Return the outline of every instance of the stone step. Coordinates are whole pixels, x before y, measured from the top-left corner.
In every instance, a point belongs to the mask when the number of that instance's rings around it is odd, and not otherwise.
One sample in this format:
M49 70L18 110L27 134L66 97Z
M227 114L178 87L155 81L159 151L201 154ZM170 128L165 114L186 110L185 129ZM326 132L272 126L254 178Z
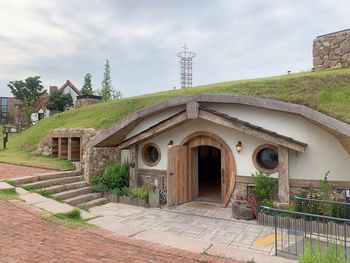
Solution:
M103 195L100 193L87 193L89 194L85 194L77 196L64 200L63 202L68 203L70 205L74 206L79 205L79 204L88 202L94 199L100 198Z
M53 194L69 190L76 189L88 186L90 184L86 181L81 181L77 182L67 184L57 185L56 185L44 188L46 191Z
M53 179L48 180L33 182L35 183L26 184L26 186L31 186L34 188L38 187L38 188L42 187L45 188L51 186L63 184L67 184L76 182L81 181L83 180L83 176L70 176L72 177L68 177Z
M79 208L80 207L87 209L91 208L92 207L104 204L108 202L108 199L106 198L97 198L99 199L94 199L90 201L83 203L79 204Z
M26 184L33 183L39 181L47 180L52 179L62 178L66 177L79 176L79 172L77 171L67 171L63 172L56 172L38 175L34 175L21 177L15 178L10 181L12 181L16 183L16 185Z
M70 190L61 192L54 194L55 197L57 197L62 200L70 198L81 195L89 193L93 192L92 191L91 187L87 186L88 187L84 187Z

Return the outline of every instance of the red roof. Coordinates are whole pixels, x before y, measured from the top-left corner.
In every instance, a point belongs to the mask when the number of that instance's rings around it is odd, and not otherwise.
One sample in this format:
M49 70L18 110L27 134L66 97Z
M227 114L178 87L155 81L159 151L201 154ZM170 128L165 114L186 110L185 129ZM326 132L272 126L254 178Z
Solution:
M76 94L80 96L81 95L83 95L81 91L76 87L74 86L70 80L67 80L63 85L61 88L59 88L60 91L64 90L67 86L69 86L73 89Z
M40 109L41 108L45 110L48 102L49 98L48 94L43 94L45 95L41 96L35 108L35 112L38 112Z

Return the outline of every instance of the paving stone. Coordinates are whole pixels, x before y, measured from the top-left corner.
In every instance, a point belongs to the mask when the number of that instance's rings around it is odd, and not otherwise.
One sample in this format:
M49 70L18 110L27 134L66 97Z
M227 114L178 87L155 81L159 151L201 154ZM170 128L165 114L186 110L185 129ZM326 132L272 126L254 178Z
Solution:
M48 200L49 199L39 194L35 193L27 193L29 194L24 194L19 196L19 198L29 204L36 204L42 202L44 202Z
M135 235L134 238L153 242L161 244L190 251L200 253L204 251L206 249L211 246L211 243L203 241L193 240L191 239L178 236L168 233L161 233L157 231L153 231L147 230L145 231Z
M65 213L70 211L74 209L75 208L67 204L58 202L58 201L48 198L46 198L46 200L42 202L34 203L33 205L38 208L42 209L51 213Z
M135 234L145 230L146 229L130 225L124 223L116 222L113 219L105 217L101 217L90 220L89 223L100 227L107 230L120 234L118 235L129 236L135 235Z
M228 257L245 261L248 261L253 259L258 263L293 263L298 261L292 260L290 260L283 258L275 256L266 255L247 249L242 248L238 248L232 249L232 248L221 245L214 244L214 245L210 247L207 251L207 253L214 255L222 255Z
M5 182L0 182L0 190L14 189L15 187Z
M16 192L21 195L23 194L27 194L30 192L20 187L16 187Z

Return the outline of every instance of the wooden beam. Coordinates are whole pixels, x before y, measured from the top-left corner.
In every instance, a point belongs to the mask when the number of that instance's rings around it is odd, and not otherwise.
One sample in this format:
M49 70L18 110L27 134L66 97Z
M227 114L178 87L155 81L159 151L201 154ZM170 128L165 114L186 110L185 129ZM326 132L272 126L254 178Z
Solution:
M288 148L280 145L278 147L278 198L280 203L289 203L290 190L289 187L289 152Z
M199 104L196 102L190 102L186 104L186 108L187 118L192 120L193 119L198 119L199 111Z
M274 135L269 134L257 129L253 128L246 124L240 122L229 120L225 118L210 112L200 109L199 112L199 118L207 120L239 131L244 133L250 135L263 139L267 141L272 142L278 145L281 145L300 152L305 152L305 145L303 145L293 142L287 140L278 136L278 134Z
M125 149L136 143L139 143L154 137L161 133L165 132L188 121L187 114L186 112L181 112L150 128L128 139L120 144L117 148L121 150L121 149Z
M137 188L138 184L137 185L138 177L138 148L137 144L135 144L130 147L129 154L130 169L129 170L129 186L132 190L133 189Z
M58 138L58 158L61 158L62 154L62 145L61 142L62 144L62 139L60 138Z
M72 139L70 136L68 139L68 147L67 152L68 150L67 155L67 160L71 161L72 159Z

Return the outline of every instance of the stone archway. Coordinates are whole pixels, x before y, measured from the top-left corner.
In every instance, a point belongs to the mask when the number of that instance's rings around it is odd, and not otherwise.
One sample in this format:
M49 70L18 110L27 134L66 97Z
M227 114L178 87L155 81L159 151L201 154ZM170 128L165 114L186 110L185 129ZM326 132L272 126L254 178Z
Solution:
M236 167L235 162L232 151L225 141L215 134L209 132L203 131L199 131L201 132L196 132L189 135L181 141L180 145L187 146L187 158L188 162L187 166L188 172L188 185L189 199L192 200L195 198L196 188L195 190L196 182L195 183L196 177L195 175L197 171L198 167L196 161L196 151L194 151L197 147L204 146L209 146L217 148L221 151L221 200L224 206L227 206L233 192L235 184L236 171Z

